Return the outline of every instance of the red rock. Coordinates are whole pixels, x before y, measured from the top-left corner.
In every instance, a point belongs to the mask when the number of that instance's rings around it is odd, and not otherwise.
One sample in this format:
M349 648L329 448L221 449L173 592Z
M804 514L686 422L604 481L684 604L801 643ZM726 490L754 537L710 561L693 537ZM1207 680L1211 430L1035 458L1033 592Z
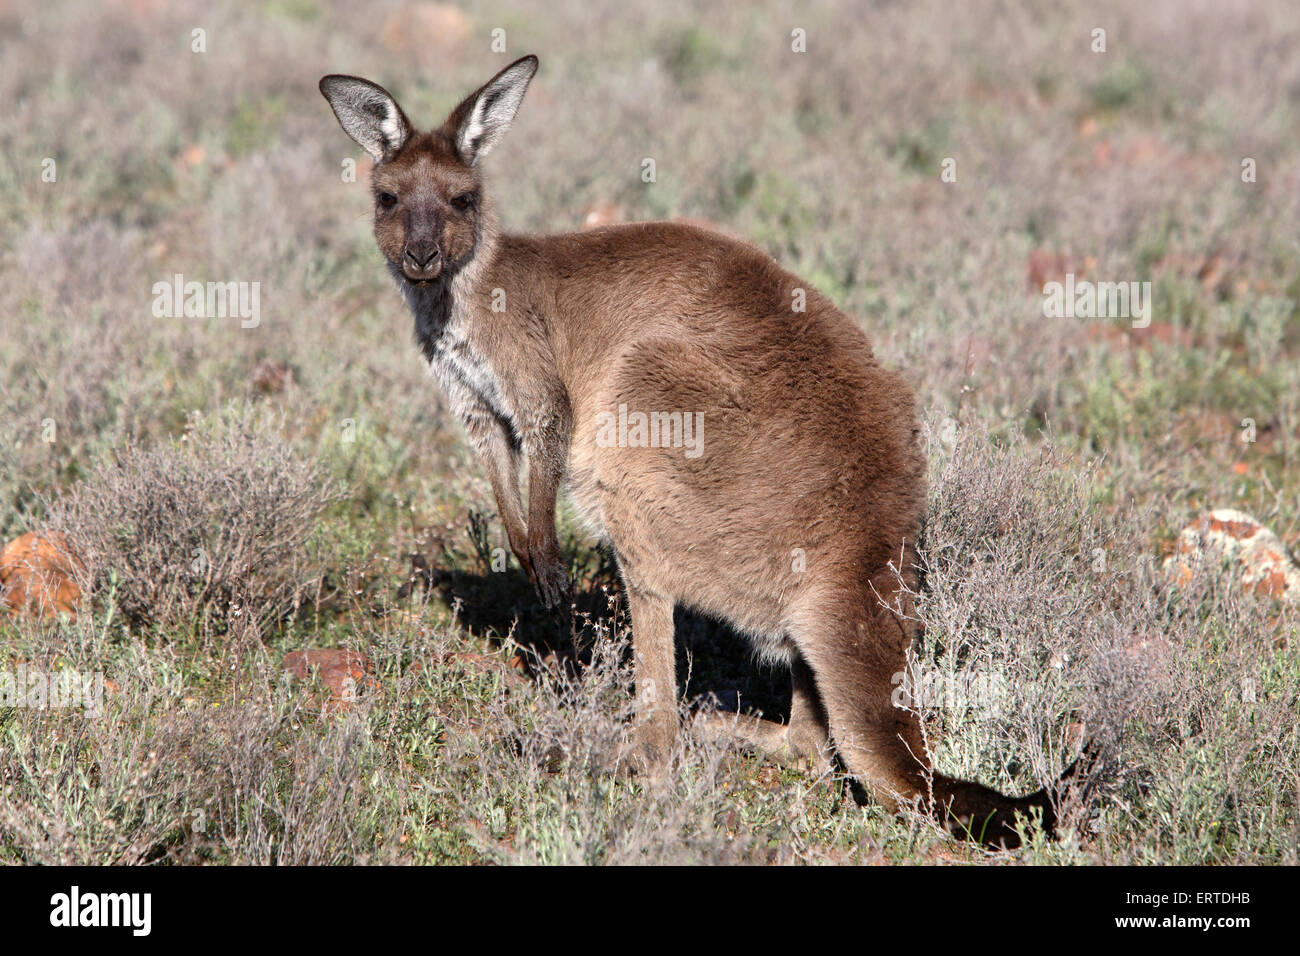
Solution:
M264 360L255 367L252 374L252 384L260 392L264 394L280 393L295 382L293 370L287 363Z
M1165 561L1166 570L1174 575L1178 583L1188 583L1198 570L1208 565L1239 563L1243 571L1242 584L1247 591L1284 600L1300 599L1300 570L1277 535L1250 515L1230 509L1220 509L1208 513L1184 529L1176 540L1175 553Z
M357 651L342 649L318 649L291 652L284 656L283 668L298 679L307 678L313 671L318 672L322 683L328 688L336 701L352 702L362 686L374 686L376 682L369 676L373 671L373 665L365 654Z
M581 213L583 230L593 229L602 226L623 222L623 212L621 207L612 203L601 203L584 207Z
M1091 256L1081 258L1057 251L1051 251L1047 249L1036 249L1031 252L1026 260L1027 272L1027 288L1030 292L1043 293L1045 285L1049 282L1064 282L1067 274L1073 274L1076 281L1083 279L1096 267L1096 260Z
M77 604L81 597L81 590L75 578L85 567L72 550L65 536L56 532L24 534L7 545L0 553L0 605L14 612L53 618L61 613L75 618Z

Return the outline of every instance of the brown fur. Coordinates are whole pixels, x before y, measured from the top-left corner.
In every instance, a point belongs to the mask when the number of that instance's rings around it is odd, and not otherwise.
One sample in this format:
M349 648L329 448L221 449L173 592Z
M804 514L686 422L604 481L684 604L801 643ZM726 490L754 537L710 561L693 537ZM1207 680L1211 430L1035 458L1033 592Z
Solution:
M697 731L739 735L777 757L826 759L831 744L852 774L889 808L919 801L950 826L996 844L1015 845L1014 815L1037 806L1050 829L1054 816L1045 792L1014 800L981 786L933 774L916 717L890 703L911 639L906 592L913 583L913 550L926 500L925 461L918 444L913 392L901 375L880 366L858 324L751 244L684 224L640 223L543 238L501 235L478 173L479 144L489 149L513 116L477 110L480 99L500 102L503 87L522 95L537 61L525 57L462 103L439 131L423 134L406 129L396 145L356 119L357 102L373 116L404 116L361 81L327 77L321 85L347 130L379 157L373 188L398 200L391 209L376 201L375 236L416 316L417 337L488 471L512 549L548 604L559 601L568 585L553 524L556 494L563 481L588 528L611 543L626 587L634 640L641 759L648 768L662 766L678 730L672 609L679 604L719 617L751 636L758 653L790 663L796 688L790 724L702 717ZM689 458L680 447L602 447L597 440L600 413L616 413L621 404L631 411L703 414L702 455ZM441 265L434 277L410 266L409 244L433 240ZM530 466L526 515L517 482L521 455ZM454 197L473 195L470 208L453 208ZM476 140L476 115L489 133Z

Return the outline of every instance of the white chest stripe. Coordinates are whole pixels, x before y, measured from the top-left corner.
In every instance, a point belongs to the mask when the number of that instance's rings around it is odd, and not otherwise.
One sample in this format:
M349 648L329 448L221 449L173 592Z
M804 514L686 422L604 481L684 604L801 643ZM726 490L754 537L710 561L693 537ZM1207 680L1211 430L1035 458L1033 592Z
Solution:
M465 402L475 399L487 405L499 416L514 426L516 417L505 398L498 378L488 363L476 357L463 338L446 335L437 345L431 368L456 412L462 413Z

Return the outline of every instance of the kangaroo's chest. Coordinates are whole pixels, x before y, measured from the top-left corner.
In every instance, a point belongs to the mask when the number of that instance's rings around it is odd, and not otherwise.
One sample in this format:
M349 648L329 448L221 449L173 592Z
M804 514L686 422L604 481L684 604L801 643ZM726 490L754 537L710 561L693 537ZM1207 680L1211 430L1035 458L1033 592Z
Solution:
M513 427L517 416L513 403L488 352L474 341L472 319L463 304L456 304L466 296L463 289L441 285L419 287L401 281L400 273L396 273L400 287L414 315L416 339L453 412L463 421L479 416L487 409Z
M427 351L431 370L456 414L463 418L485 406L500 418L513 425L517 416L510 397L490 359L471 341L455 323L451 323L435 338L430 342Z

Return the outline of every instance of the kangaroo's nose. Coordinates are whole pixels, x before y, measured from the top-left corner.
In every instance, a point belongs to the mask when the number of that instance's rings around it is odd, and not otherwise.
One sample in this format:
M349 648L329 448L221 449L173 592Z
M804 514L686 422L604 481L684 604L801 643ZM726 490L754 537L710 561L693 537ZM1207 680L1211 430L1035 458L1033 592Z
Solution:
M405 255L416 267L422 270L433 264L440 255L440 251L434 243L409 243L405 248Z

